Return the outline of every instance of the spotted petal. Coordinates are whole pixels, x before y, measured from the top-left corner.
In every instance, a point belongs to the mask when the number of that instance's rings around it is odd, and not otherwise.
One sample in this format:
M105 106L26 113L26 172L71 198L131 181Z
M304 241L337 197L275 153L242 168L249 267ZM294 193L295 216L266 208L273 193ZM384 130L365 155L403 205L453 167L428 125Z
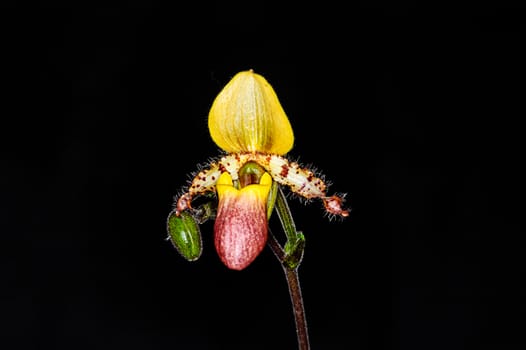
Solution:
M208 123L211 136L215 143L222 149L230 153L253 152L258 152L284 155L292 148L294 140L293 132L289 121L282 107L274 90L264 77L250 70L237 73L216 97L210 109Z
M232 270L241 270L250 265L263 249L266 243L268 235L267 208L267 199L271 186L272 180L268 172L262 176L259 184L251 184L239 190L234 187L230 175L226 172L220 176L216 185L219 199L217 214L214 226L215 244L218 255L224 264Z

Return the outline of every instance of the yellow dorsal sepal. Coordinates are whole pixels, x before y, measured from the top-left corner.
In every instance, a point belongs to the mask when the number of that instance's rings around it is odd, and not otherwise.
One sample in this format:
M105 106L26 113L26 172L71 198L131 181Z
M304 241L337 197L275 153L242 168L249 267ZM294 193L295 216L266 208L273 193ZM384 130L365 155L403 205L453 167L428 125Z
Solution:
M257 152L272 154L284 155L293 147L294 139L293 131L287 116L284 111L274 90L264 77L249 70L237 73L222 90L215 99L210 109L208 123L210 133L213 140L220 148L230 153Z

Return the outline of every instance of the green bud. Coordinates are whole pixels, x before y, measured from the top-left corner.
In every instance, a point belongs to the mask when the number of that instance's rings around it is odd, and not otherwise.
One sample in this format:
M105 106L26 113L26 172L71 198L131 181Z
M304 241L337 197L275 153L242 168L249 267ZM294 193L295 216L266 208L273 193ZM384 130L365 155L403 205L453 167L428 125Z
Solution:
M187 261L196 261L201 256L202 250L202 241L199 227L196 221L192 215L185 211L182 212L177 216L174 209L169 215L167 221L167 229L169 236L169 238L176 249Z

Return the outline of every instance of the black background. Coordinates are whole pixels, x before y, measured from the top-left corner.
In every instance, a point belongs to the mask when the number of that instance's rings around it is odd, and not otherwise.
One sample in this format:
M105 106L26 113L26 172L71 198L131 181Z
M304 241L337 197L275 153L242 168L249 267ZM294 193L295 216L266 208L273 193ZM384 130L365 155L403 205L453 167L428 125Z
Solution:
M75 2L75 6L50 1L28 8L2 5L2 118L0 130L1 339L7 349L295 349L296 339L287 287L279 264L268 248L243 272L230 271L220 263L212 243L212 225L203 225L204 253L198 262L186 262L166 240L165 222L174 198L197 166L220 153L207 134L207 114L213 98L236 72L252 68L272 83L292 124L297 139L289 157L316 168L332 183L328 192L345 192L353 211L347 220L328 220L319 202L290 201L297 225L308 240L300 274L313 349L523 349L525 344L523 177L524 62L525 18L521 7L480 5L472 8L419 8L414 3L360 2L338 6L329 2L292 5L265 2L177 4L173 2Z

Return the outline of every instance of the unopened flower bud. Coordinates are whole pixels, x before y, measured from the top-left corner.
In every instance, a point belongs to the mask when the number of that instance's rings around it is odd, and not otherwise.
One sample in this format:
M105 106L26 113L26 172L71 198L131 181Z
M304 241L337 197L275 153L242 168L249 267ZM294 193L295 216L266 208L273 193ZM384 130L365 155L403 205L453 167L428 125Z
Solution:
M172 211L169 215L167 221L167 229L169 236L169 238L176 250L188 261L195 261L201 256L202 250L202 240L199 227L193 216L189 212L184 211L176 215L176 211Z

